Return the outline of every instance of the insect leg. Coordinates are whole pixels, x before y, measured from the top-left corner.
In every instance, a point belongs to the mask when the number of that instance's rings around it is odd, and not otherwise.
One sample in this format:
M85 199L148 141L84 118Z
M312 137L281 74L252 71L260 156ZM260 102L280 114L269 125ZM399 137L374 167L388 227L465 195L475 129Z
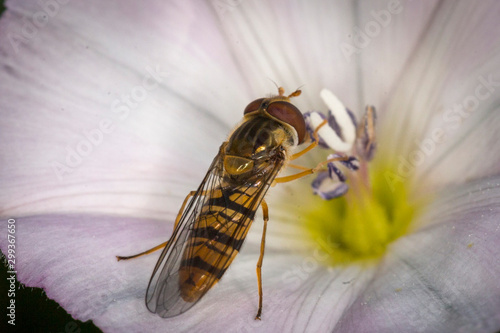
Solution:
M288 164L285 166L301 170L308 170L311 168L302 166L298 165L292 164Z
M275 178L272 184L273 186L277 183L283 183L295 180L314 173L320 170L324 165L329 163L331 162L347 160L350 158L348 157L339 157L335 158L329 159L320 163L315 167L314 168L306 169L303 171L293 175ZM296 167L301 168L303 167L297 166L293 166Z
M116 256L116 257L118 261L122 260L126 260L136 258L145 255L149 254L163 248L167 245L169 241L160 244L150 249L140 253L130 256ZM196 194L196 191L191 191L186 197L180 209L175 221L174 230L176 229L186 205L189 199Z
M303 155L313 149L317 146L319 141L319 137L318 132L320 128L326 124L327 124L327 120L325 119L314 131L312 135L314 139L314 141L307 147L301 151L290 156L290 160L293 160Z
M258 284L259 300L258 312L255 318L257 320L261 320L262 306L263 299L262 282L261 269L264 255L265 245L265 239L267 228L267 223L269 219L268 206L265 200L262 200L261 206L263 211L263 216L264 222L263 231L260 250L260 256L256 268Z
M116 256L117 260L117 261L124 260L132 259L145 255L149 254L165 247L168 243L168 241L165 242L154 247L150 249L140 253L134 255L128 256Z

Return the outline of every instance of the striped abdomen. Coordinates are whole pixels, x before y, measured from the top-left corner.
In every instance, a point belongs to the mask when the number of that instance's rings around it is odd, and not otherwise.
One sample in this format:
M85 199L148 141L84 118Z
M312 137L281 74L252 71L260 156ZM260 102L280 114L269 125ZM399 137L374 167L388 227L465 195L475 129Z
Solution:
M253 219L260 200L254 197L258 189L254 187L245 187L245 192L233 188L229 189L215 188L206 200L194 224L193 229L188 239L179 270L179 284L182 298L187 302L193 302L197 300L208 290L218 282L237 254L245 238Z

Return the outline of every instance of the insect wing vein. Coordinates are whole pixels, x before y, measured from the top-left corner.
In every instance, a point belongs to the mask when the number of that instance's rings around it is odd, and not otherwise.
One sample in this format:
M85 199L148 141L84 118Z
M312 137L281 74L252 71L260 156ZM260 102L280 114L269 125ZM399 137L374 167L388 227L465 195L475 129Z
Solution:
M158 313L162 317L171 317L177 315L186 311L194 305L194 303L185 302L180 295L179 282L179 269L184 251L187 246L187 240L192 230L193 225L206 199L205 193L212 187L214 182L219 178L222 171L222 161L220 152L214 159L205 177L191 200L185 209L177 226L172 235L168 244L162 252L156 265L149 283L146 295L146 304L149 310L154 313Z
M276 161L272 170L264 176L258 184L247 184L226 188L221 185L223 165L222 154L219 152L201 184L182 216L168 246L164 249L156 266L150 281L146 297L146 303L149 310L157 313L163 317L171 317L185 312L197 303L210 288L214 284L219 280L241 247L256 211L271 183L283 165L283 160ZM182 266L205 269L208 277L204 285L208 287L201 292L191 301L185 301L181 295L179 280L179 271ZM218 212L216 218L200 218L204 211L213 212ZM209 253L211 259L209 263L203 261L199 256ZM182 259L187 247L187 259Z

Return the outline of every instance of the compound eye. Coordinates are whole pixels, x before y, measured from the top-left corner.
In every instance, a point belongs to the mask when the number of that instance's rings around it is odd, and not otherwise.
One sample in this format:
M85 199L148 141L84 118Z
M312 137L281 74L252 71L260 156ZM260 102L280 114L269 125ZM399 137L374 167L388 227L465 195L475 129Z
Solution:
M303 143L305 139L306 135L306 127L304 118L301 112L292 104L288 102L284 101L278 101L270 103L267 108L267 112L274 117L294 127L298 134L299 144Z
M244 115L245 114L256 111L257 110L260 108L262 103L265 98L260 98L255 100L249 104L247 106L244 111Z

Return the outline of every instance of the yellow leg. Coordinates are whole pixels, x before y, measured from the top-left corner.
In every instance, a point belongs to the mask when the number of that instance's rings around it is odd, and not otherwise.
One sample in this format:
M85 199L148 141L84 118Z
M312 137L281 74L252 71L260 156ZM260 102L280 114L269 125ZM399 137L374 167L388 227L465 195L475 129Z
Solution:
M293 175L275 178L275 179L272 184L273 186L277 183L283 183L295 180L314 173L318 171L325 165L331 162L347 160L350 158L348 157L337 157L339 158L335 158L329 159L320 163L314 168L307 169L303 171ZM294 166L297 167L299 166Z
M342 160L346 160L348 158L334 158L336 159L331 159L320 163L314 168L309 168L297 165L292 164L288 164L287 166L298 169L303 171L294 175L282 177L279 177L274 180L272 184L273 186L277 183L282 183L292 181L314 173L321 169L324 165L330 162ZM319 141L319 137L318 132L321 127L328 123L325 118L320 124L314 131L312 137L313 135L314 141L310 145L301 151L297 153L290 156L290 160L293 160L303 155L313 149L317 146Z
M260 251L260 256L256 268L258 284L259 300L258 312L255 318L257 320L261 320L262 307L263 299L262 282L261 269L263 261L265 246L265 239L267 228L267 223L269 219L268 210L268 206L264 199L262 202L262 206L264 223Z
M128 256L116 256L116 257L118 261L122 260L126 260L135 258L152 253L158 250L163 248L167 245L169 241L165 242L145 251L134 255ZM186 197L180 209L175 221L174 230L176 229L186 205L189 199L196 194L196 191L191 191Z
M303 155L313 149L318 145L319 138L318 133L319 129L326 124L327 124L327 120L325 119L315 130L313 133L313 135L314 141L307 147L301 151L290 156L290 160L293 160Z
M311 168L302 166L298 165L292 164L288 164L285 166L301 170L308 170Z
M168 241L165 242L154 247L141 253L129 256L116 256L116 257L118 261L122 260L126 260L136 258L145 255L149 254L165 247L168 243Z

